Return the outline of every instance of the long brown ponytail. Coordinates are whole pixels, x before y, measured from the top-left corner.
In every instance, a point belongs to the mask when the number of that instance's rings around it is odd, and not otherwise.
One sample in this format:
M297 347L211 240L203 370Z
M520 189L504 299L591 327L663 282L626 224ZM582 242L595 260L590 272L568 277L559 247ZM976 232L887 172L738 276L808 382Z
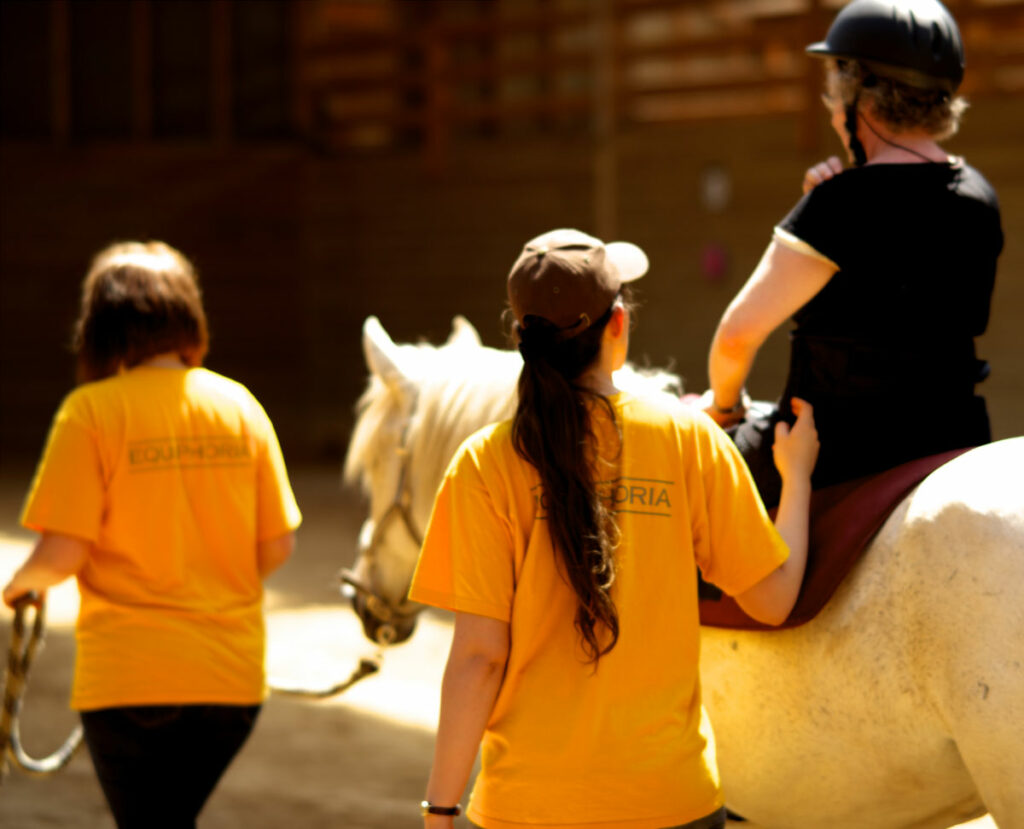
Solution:
M577 383L581 374L594 362L600 351L603 332L612 314L612 307L580 335L559 341L560 330L540 317L526 317L523 325L513 325L525 363L518 381L518 404L511 429L516 452L536 468L541 478L546 518L552 542L562 562L566 576L577 597L575 622L586 655L595 663L615 646L619 635L619 615L609 591L615 577L613 553L615 528L608 508L599 495L594 477L593 436L590 418L593 405L602 406L615 424L615 412L608 398Z

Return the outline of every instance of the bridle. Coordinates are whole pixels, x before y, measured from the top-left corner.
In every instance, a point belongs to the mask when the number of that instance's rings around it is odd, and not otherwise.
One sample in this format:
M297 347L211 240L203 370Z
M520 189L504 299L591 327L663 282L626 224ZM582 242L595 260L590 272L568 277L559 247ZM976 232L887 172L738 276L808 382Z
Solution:
M372 572L378 565L378 551L386 529L398 519L417 548L421 548L423 539L411 516L411 488L409 484L410 453L407 446L409 424L407 424L395 453L402 459L395 493L390 504L375 526L368 542L359 552L359 557L367 560ZM374 636L379 645L390 645L397 636L396 624L404 620L412 619L423 609L423 605L404 599L400 602L395 602L381 594L358 578L350 568L343 568L339 573L339 580L364 597L366 610L380 623ZM409 591L407 586L403 596Z

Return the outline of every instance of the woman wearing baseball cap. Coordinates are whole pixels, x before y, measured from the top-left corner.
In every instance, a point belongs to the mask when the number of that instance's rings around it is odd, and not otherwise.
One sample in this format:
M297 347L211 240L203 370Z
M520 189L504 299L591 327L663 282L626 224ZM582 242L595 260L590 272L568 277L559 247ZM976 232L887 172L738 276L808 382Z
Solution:
M612 374L626 362L630 316L629 283L647 272L647 256L630 242L604 243L579 231L560 229L528 241L507 278L514 338L524 358L515 417L477 432L457 452L439 489L409 598L456 612L455 631L445 675L433 768L422 807L426 829L451 826L477 754L482 749L482 769L469 802L468 817L484 829L527 827L646 829L723 827L723 802L699 688L696 571L733 596L750 615L770 623L783 622L794 603L805 567L810 476L818 448L811 407L795 400L795 426L779 425L774 447L784 485L776 524L769 520L737 448L710 418L665 396L650 400L617 389Z
M991 441L985 399L975 395L975 385L987 376L989 365L976 358L974 340L987 326L997 259L1004 244L996 192L974 168L946 152L939 142L955 134L965 103L956 94L964 73L963 47L956 21L937 0L853 0L840 11L823 41L807 47L808 54L826 60L826 105L853 166L845 170L835 156L807 170L803 197L778 226L763 257L720 321L709 354L710 389L705 410L722 426L731 427L769 506L778 499L778 479L771 462L771 426L777 419L792 421L789 401L794 395L813 403L822 446L814 476L815 488L873 473L915 458ZM744 384L760 345L789 317L794 318L789 373L778 411L769 422L746 418Z

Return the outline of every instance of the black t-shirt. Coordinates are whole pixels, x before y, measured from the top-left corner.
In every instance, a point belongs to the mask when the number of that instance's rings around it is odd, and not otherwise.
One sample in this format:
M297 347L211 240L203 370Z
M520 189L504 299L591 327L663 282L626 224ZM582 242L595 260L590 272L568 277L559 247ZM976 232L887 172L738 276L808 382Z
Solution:
M980 335L986 328L998 257L1004 244L996 192L976 170L962 162L948 165L928 163L871 165L849 169L814 188L800 200L778 227L798 237L840 267L828 284L794 316L797 333L911 344L925 348L937 341Z
M822 448L813 480L818 487L885 469L913 458L989 441L990 435L984 400L973 393L983 365L975 359L973 338L986 329L997 262L1003 243L998 202L993 188L976 170L962 163L871 165L847 170L808 192L778 226L840 266L826 286L795 314L790 366L782 413L791 395L812 401ZM771 459L766 453L763 465L771 476Z

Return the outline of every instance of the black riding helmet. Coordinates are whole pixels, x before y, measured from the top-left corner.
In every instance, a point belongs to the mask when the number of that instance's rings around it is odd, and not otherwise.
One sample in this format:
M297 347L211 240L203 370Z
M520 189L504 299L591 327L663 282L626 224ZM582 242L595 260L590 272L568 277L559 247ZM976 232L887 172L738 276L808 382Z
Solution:
M888 77L914 87L943 90L951 94L960 86L964 72L964 49L958 25L948 10L937 0L852 0L838 14L828 31L825 40L808 46L807 51L810 55L858 61L875 74Z
M863 84L869 85L871 75L890 78L913 87L938 90L952 96L958 88L964 75L964 49L958 25L944 5L936 0L851 0L838 14L827 32L825 40L809 45L806 50L811 56L856 61L869 73ZM846 107L846 126L849 137L849 147L857 167L865 164L867 159L863 145L857 136L857 104L855 100Z

